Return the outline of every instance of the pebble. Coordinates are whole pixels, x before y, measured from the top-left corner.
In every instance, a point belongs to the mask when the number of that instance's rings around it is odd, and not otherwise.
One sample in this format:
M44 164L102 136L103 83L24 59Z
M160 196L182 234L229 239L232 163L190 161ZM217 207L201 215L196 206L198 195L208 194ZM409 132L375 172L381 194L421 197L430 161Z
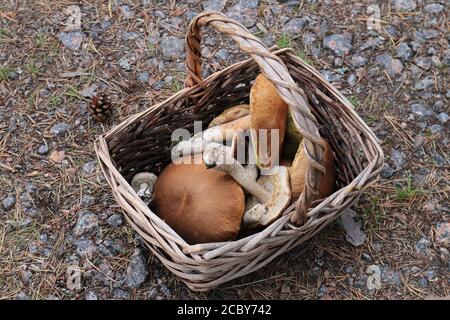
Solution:
M148 275L147 265L145 257L140 249L135 249L131 257L130 262L127 268L126 275L125 283L129 288L136 289L140 287L145 281Z
M42 144L38 146L37 153L41 155L47 155L49 152L49 148L46 144Z
M64 135L69 129L69 125L65 123L61 122L62 123L58 123L51 127L50 132L52 134L55 136L57 136Z
M72 50L77 50L80 48L84 38L84 33L80 31L73 31L69 32L62 32L58 33L57 37L63 44L63 45Z
M346 33L344 34L335 34L325 37L323 41L323 46L333 51L336 55L341 56L349 54L351 49L352 49L352 44L351 35Z
M301 32L304 27L308 24L309 20L308 18L303 17L301 18L294 18L288 21L283 27L281 31L285 34L295 35Z
M85 296L85 300L98 300L98 298L95 292L91 291L88 291L86 295Z
M417 6L417 4L415 0L393 0L394 8L398 11L406 12L410 12L415 10Z
M407 44L403 42L397 47L396 52L397 57L406 61L410 60L412 58L413 54L412 50Z
M80 206L86 208L94 205L96 201L96 198L92 196L88 195L83 195L80 201Z
M417 81L414 87L415 90L425 90L429 88L430 86L434 85L434 78L431 76L427 76L421 80Z
M128 299L130 298L130 294L127 292L121 289L114 289L113 293L113 297L116 299Z
M120 67L121 65L122 69L123 69L127 71L131 70L131 65L127 58L123 57L118 61Z
M172 36L163 36L163 37L160 43L160 47L163 57L164 58L168 60L175 60L181 57L181 56L185 51L185 40L181 38L179 38Z
M332 82L339 82L341 80L341 76L338 74L332 72L328 70L322 70L324 71L320 71L321 75L325 78L325 80L331 83Z
M83 258L87 257L91 258L96 254L98 249L97 248L93 241L88 239L83 239L76 241L76 251L79 256Z
M432 134L435 134L440 133L443 129L444 128L440 125L438 124L434 124L430 126L429 129Z
M389 75L394 76L398 75L402 72L404 67L403 66L402 62L398 59L392 58L391 54L384 54L378 55L375 59L376 63L383 65L386 70L389 74Z
M224 9L227 2L227 0L209 0L205 1L202 1L202 6L204 11L221 11Z
M429 57L419 57L415 59L414 62L418 67L424 70L429 70L431 67L432 63L432 59Z
M150 289L148 295L148 299L155 300L164 300L171 299L172 294L170 289L160 280L158 280L158 285Z
M385 163L383 168L381 172L382 177L387 178L391 178L395 171L389 164Z
M444 112L439 113L436 117L442 124L446 124L448 122L449 118L450 118L448 114Z
M368 275L366 283L367 288L370 290L376 290L381 289L381 270L379 266L377 265L371 265L367 268L366 272Z
M440 4L436 3L429 3L424 6L424 12L432 14L437 14L441 13L444 9L444 6Z
M420 117L427 117L433 114L433 112L428 108L419 103L413 103L411 106L411 110L414 115Z
M138 80L142 83L148 83L150 78L150 76L149 72L142 72L138 74Z
M37 254L39 251L39 249L36 243L34 242L30 242L28 245L28 251L32 254Z
M381 269L381 278L383 282L387 284L400 286L402 284L401 280L400 273L396 271L394 271L384 266L382 266Z
M394 163L394 167L395 166L397 170L402 168L405 165L406 161L406 157L405 153L399 150L392 148L391 151L391 158Z
M137 32L130 31L126 31L122 30L121 35L122 39L125 41L134 40L138 39L141 35Z
M123 224L123 218L121 214L114 214L107 218L107 220L108 224L112 227L117 227Z
M362 51L369 49L372 49L382 45L384 41L382 38L376 37L378 38L374 38L370 39L364 43L359 47L359 50Z
M82 166L82 170L84 174L89 175L93 174L95 170L97 165L97 161L96 160L92 160L92 161L87 162Z
M355 85L357 81L357 79L356 75L352 73L352 74L349 75L347 79L347 83L351 86Z
M353 55L349 61L350 66L356 68L365 66L368 63L368 59L365 57L358 55Z
M446 106L444 102L441 100L439 100L435 102L433 106L433 110L437 111L435 112L440 112L444 110Z
M2 203L5 210L8 211L12 209L15 206L16 202L16 197L14 195L10 195L5 198L4 199Z
M419 255L426 256L430 255L432 251L431 248L431 243L428 239L424 238L422 238L416 243L415 248L416 251Z
M122 5L120 8L122 16L127 19L130 19L134 17L134 13L130 8L128 5Z
M441 245L450 245L450 222L445 222L447 223L439 223L435 226L436 232L436 241Z
M227 12L227 16L238 21L246 27L249 28L253 27L256 24L258 11L257 10L261 0L240 0Z
M92 233L96 231L98 226L98 220L96 215L90 211L86 210L79 212L77 223L74 228L73 232L75 236L81 236L87 234Z
M365 240L366 236L361 230L362 224L361 222L357 220L357 213L350 209L348 209L341 215L340 220L344 229L346 233L346 240L355 246L359 246L363 244Z

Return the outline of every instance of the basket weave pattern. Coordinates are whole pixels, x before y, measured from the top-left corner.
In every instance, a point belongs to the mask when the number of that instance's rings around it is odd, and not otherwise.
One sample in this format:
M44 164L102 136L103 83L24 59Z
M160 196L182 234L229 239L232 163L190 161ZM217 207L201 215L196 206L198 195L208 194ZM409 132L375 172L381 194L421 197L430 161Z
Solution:
M187 45L187 64L188 75L185 88L165 101L127 119L104 135L97 139L95 148L102 169L117 202L122 208L128 222L143 238L152 252L160 259L162 263L193 290L208 290L221 284L259 269L281 254L295 247L313 236L357 201L364 190L374 183L383 165L383 153L374 134L357 114L346 98L335 88L324 80L317 71L286 49L268 49L242 25L217 12L204 12L196 17L191 24L186 37ZM241 239L227 242L190 245L145 205L130 186L129 181L137 172L150 171L158 174L170 161L171 133L177 128L185 128L193 132L193 121L202 121L205 129L210 121L227 107L248 102L251 83L260 72L275 84L281 96L289 106L297 127L305 139L304 145L309 164L306 174L305 190L296 202L284 211L283 215L264 230ZM205 79L201 79L200 28L207 25L234 39L242 51L250 54L251 58L237 63ZM335 153L337 176L337 191L322 201L311 203L324 169L320 164L323 154L323 139L327 140ZM304 224L298 227L293 224L304 220Z

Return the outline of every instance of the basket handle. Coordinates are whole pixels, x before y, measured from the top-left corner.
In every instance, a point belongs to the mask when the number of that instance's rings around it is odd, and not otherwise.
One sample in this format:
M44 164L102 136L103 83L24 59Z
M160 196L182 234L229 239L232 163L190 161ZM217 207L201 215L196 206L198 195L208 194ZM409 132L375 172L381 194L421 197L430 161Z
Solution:
M296 208L290 218L291 222L298 226L306 221L306 214L311 204L313 196L318 194L318 188L321 175L326 169L321 165L323 157L324 145L324 140L320 137L317 120L312 114L304 97L304 92L295 83L282 60L277 56L271 53L264 44L241 24L227 17L220 12L206 11L197 15L190 24L186 35L187 51L187 78L185 84L188 88L197 84L202 85L201 70L202 66L201 51L201 27L210 25L218 31L233 38L241 50L249 54L257 63L261 71L276 87L281 97L288 105L296 127L305 139L304 148L308 163L305 175L305 187L296 204Z

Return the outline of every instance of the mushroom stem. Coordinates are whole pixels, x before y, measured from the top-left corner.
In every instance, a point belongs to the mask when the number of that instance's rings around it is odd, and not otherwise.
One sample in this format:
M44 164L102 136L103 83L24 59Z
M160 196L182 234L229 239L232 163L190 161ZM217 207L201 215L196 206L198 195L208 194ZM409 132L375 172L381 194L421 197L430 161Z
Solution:
M208 168L213 168L220 171L226 172L236 180L242 187L245 190L258 199L261 203L265 203L271 200L271 192L265 189L253 179L249 171L231 156L227 147L216 143L209 143L206 147L203 153L203 161Z

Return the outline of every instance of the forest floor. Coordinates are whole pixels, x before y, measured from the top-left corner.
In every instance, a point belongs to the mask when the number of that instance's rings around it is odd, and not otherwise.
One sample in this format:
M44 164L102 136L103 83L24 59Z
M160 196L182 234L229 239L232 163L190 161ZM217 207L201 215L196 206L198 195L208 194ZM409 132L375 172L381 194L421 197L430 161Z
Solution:
M422 299L433 296L448 297L450 280L449 161L450 42L448 1L394 0L369 8L372 1L286 1L264 0L239 1L225 0L195 1L79 1L79 6L68 10L73 1L12 1L1 1L0 9L0 299L336 299ZM205 8L219 10L243 23L269 46L292 47L299 56L317 69L346 96L381 141L386 160L379 182L365 193L356 210L365 239L362 245L355 246L346 240L346 233L338 219L310 241L279 257L262 269L205 293L192 292L149 253L141 240L125 221L98 166L93 148L95 138L130 116L163 100L182 88L185 75L184 37L189 21ZM207 28L203 38L204 72L209 74L244 58L237 48ZM95 121L88 109L89 95L104 92L113 102L115 116L104 125ZM70 287L67 281L74 266L81 269L80 287ZM372 288L368 279L372 271L380 276L380 286ZM369 30L379 12L380 23ZM77 25L77 7L81 13L81 25Z

